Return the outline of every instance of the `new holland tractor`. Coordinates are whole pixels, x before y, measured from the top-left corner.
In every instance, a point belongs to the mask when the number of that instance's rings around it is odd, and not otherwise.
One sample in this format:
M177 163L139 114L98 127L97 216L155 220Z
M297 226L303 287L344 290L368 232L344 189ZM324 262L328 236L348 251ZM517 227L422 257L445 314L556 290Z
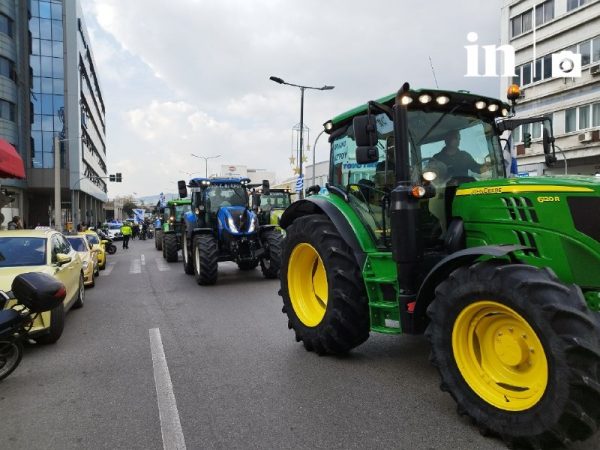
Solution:
M265 180L261 185L254 185L251 193L252 209L256 212L260 225L274 225L278 226L281 217L286 208L291 204L291 193L289 189L274 188L270 188L268 180Z
M556 162L551 120L544 118L515 119L509 104L463 91L413 90L406 83L399 92L341 114L324 124L331 145L329 181L324 189L313 187L315 194L292 204L280 218L287 235L283 246L280 279L284 313L297 341L318 354L342 354L362 344L372 331L387 334L425 334L431 345L431 360L441 375L441 389L453 396L460 414L469 416L482 432L501 437L508 445L519 448L554 448L592 436L600 422L600 178L562 175L508 179L501 139L502 134L524 124L538 123L544 130L541 143L548 165ZM513 110L518 88L510 89Z
M161 244L159 246L162 251L163 257L169 262L178 262L178 252L181 248L181 234L184 227L184 215L191 210L191 201L188 199L177 199L168 201L165 208L162 209L162 213L160 235L159 239Z
M194 178L186 185L185 181L178 181L179 194L182 199L188 196L188 186L191 192L191 202L192 210L184 215L185 227L182 237L182 249L184 270L186 274L194 274L199 285L215 285L218 275L218 262L235 261L241 271L254 270L260 264L264 278L277 278L280 270L282 234L272 225L260 225L257 216L249 207L249 199L247 185L250 180L246 178Z

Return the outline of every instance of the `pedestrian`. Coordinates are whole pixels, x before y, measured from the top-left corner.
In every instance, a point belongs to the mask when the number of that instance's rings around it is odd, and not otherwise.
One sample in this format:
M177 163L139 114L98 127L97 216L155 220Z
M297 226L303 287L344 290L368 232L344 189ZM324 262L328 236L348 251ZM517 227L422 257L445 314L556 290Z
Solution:
M12 220L7 224L7 229L10 230L14 230L23 229L23 227L21 223L20 218L19 216L14 216Z
M129 240L132 234L132 229L128 222L126 222L122 225L121 230L121 232L123 236L123 249L128 249L128 246Z

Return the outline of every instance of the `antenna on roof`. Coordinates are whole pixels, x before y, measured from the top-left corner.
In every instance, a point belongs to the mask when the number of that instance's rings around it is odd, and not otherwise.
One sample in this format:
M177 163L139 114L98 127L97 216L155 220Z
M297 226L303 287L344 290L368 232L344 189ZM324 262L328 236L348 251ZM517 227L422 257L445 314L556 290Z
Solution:
M439 84L438 86L437 78L435 72L434 66L433 65L431 56L429 56L429 59L432 72L433 76L436 86L437 89L439 89Z

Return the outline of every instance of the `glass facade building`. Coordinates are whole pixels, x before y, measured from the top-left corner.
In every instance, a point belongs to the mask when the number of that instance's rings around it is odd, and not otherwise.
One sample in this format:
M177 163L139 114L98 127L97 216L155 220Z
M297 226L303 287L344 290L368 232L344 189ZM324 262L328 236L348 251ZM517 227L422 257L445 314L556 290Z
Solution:
M31 127L31 168L54 168L54 136L65 139L65 89L63 27L63 6L62 1L56 0L51 1L31 0L31 17L29 23L29 27L31 34L31 46L30 65L32 73L32 93L33 121ZM61 141L61 168L66 168L65 145Z

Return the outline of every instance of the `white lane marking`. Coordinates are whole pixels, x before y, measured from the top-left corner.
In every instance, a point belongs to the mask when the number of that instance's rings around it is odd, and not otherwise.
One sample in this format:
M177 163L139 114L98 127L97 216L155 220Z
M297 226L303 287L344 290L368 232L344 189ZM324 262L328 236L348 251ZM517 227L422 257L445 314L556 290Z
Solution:
M141 273L141 263L139 259L133 259L131 261L129 273L132 274L137 274Z
M157 265L159 271L164 272L162 271L167 271L171 270L171 269L169 265L164 259L160 258L156 258L155 261Z
M160 332L158 328L154 328L149 330L150 341L157 398L163 443L164 450L185 450L186 447L170 376L162 342Z
M141 260L141 264L144 265L145 265L145 258L144 254L141 254L140 258Z
M114 267L116 264L116 262L109 262L106 267L104 271L103 270L102 275L106 275L104 276L110 275L110 274L114 268Z

